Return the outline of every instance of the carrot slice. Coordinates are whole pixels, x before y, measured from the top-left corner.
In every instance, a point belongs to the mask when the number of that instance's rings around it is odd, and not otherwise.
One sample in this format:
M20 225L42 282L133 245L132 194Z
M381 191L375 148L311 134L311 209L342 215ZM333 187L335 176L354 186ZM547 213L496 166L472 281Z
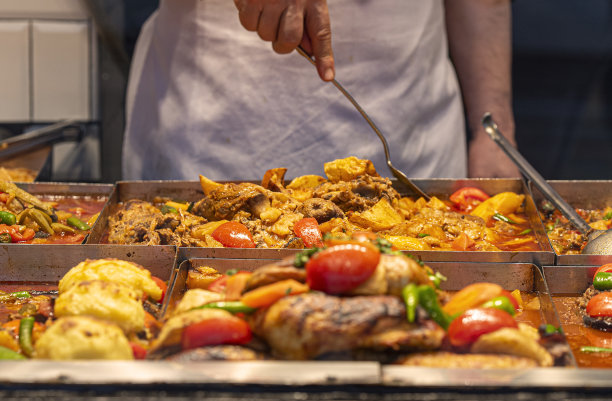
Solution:
M251 272L238 272L227 278L227 283L225 293L225 298L227 301L231 301L240 299L242 292L246 286L248 280L252 274Z
M295 295L307 292L309 290L308 286L292 279L287 279L257 288L244 294L240 300L246 305L255 308L268 306L274 303L278 300L288 295Z
M451 247L455 250L460 251L465 251L469 249L470 247L474 246L475 242L464 233L463 232L451 243Z

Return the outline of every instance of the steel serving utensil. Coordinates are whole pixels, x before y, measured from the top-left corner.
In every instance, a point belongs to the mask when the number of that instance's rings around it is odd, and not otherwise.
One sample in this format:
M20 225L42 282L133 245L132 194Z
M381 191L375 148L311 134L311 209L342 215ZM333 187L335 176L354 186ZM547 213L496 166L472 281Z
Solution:
M394 167L390 159L389 147L385 137L365 111L341 84L334 79L331 82L352 104L363 117L378 136L383 145L387 166L395 177L402 183L427 200L431 197L428 195L417 186L401 171ZM297 46L298 53L308 60L311 64L316 66L315 62L301 46Z
M503 150L517 166L520 170L544 195L570 222L573 225L587 237L588 241L581 253L586 254L612 255L612 228L606 231L593 229L589 225L546 181L506 138L500 132L490 113L485 113L482 119L482 123L487 133Z

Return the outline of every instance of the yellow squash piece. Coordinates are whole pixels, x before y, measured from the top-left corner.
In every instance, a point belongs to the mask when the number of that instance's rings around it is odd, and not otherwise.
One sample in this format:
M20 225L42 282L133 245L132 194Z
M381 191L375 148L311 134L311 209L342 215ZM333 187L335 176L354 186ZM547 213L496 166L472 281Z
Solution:
M344 159L338 159L324 164L324 171L328 178L331 182L350 181L363 175L378 176L373 163L369 160L358 159L357 157L351 156Z
M349 219L352 223L365 228L369 228L375 231L381 231L392 227L404 221L403 217L393 208L384 197L369 209L361 213L354 213Z
M481 217L485 222L492 218L495 213L499 213L503 215L507 215L511 213L515 213L522 204L524 200L524 195L519 195L512 192L502 192L480 203L470 214L476 216Z
M206 196L209 196L210 193L219 188L223 186L223 184L221 184L209 179L203 175L199 175L199 178L201 186L203 191Z
M402 250L430 250L431 248L427 243L417 238L410 237L406 236L386 236L385 238L391 242L397 249Z

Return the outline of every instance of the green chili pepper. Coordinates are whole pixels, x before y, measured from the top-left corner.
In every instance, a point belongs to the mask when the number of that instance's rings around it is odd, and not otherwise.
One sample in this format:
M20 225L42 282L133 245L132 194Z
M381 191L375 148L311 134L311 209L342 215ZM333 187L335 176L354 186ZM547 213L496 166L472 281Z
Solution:
M419 238L423 238L429 236L429 234L424 233L421 233L417 234L418 239Z
M0 211L0 220L3 224L10 225L15 225L16 223L16 217L13 213L6 211Z
M491 299L483 304L482 305L483 308L493 308L505 311L514 316L516 312L513 305L510 301L506 296L500 296Z
M607 220L608 220L612 219L612 211L609 212L604 215L604 219Z
M593 353L612 353L612 348L608 348L591 346L584 346L580 348L581 353L582 352Z
M437 295L435 291L432 287L426 285L422 285L418 287L419 301L419 305L422 306L432 319L446 331L450 323L451 319L442 309L438 301Z
M600 290L612 290L612 273L606 272L600 272L595 275L595 276L593 280L593 285L595 289Z
M528 228L530 229L526 229L519 233L518 235L526 235L532 232L532 229Z
M296 254L294 261L294 266L299 268L304 266L313 255L322 249L323 248L319 248L315 247L313 248L307 249Z
M171 213L178 214L178 210L176 208L164 204L160 207L160 211L164 214Z
M512 224L517 224L516 222L509 218L499 213L496 213L493 215L493 219L500 221L501 221Z
M563 334L563 331L561 327L558 328L551 324L546 324L543 328L543 333L547 335L558 334Z
M447 281L447 277L446 277L439 272L436 272L432 274L428 274L430 280L434 285L438 289L442 281Z
M405 303L406 309L406 313L407 319L409 323L414 323L416 318L416 309L419 303L419 290L416 284L410 283L403 288L402 292L402 296Z
M69 217L66 221L68 225L76 228L83 231L90 230L90 226L76 217L74 216Z
M190 202L188 207L186 211L190 213L191 213L192 210L194 206L195 202Z
M209 309L207 308L216 309L221 309L227 311L231 313L250 313L254 312L257 308L250 307L239 301L219 301L217 302L213 302L194 308L195 309Z
M32 343L32 332L34 324L34 317L28 317L20 319L19 334L19 341L21 349L25 356L30 357L32 356L34 351Z
M5 302L12 301L16 299L20 299L29 298L31 297L30 293L26 291L19 291L17 292L8 293L4 294L0 294L0 302Z
M0 234L0 243L12 243L12 237L7 233L4 233Z
M10 349L2 346L0 346L0 360L23 360L27 359L25 356Z

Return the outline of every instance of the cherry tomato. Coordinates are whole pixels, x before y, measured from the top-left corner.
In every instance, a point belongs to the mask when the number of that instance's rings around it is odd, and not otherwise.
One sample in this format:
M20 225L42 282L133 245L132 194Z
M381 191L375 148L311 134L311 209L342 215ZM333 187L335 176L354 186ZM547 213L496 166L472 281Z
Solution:
M162 303L165 297L165 295L167 291L167 286L166 282L155 276L151 276L152 279L156 284L162 291L162 293L161 298L156 302Z
M475 308L467 311L452 321L448 329L448 337L452 345L458 347L463 347L471 344L477 340L481 335L489 333L505 327L518 328L517 323L511 315L504 311L498 309L488 308Z
M218 241L226 247L235 248L255 248L255 244L252 235L246 226L236 221L230 221L221 225L214 230L212 234L213 238Z
M607 317L612 316L612 292L606 291L607 292L602 292L592 297L589 301L586 307L586 313L591 317Z
M228 276L224 275L216 279L207 286L207 290L218 293L224 294L226 290L227 284Z
M323 245L322 240L322 234L319 227L317 220L314 218L303 218L295 223L293 227L294 232L297 237L301 238L306 248L320 247Z
M319 252L312 256L305 266L308 286L312 289L322 291L329 294L340 294L351 290L357 287L368 279L376 269L380 259L380 252L372 246L363 246L367 244L344 244L331 247Z
M603 272L607 272L612 273L612 263L608 263L603 265L598 268L593 276L594 277L598 273Z
M249 326L245 321L235 316L228 315L227 317L221 318L212 318L187 326L182 333L181 341L182 349L185 350L211 345L230 344L243 344L247 343L251 340L252 336Z
M146 359L147 354L147 350L143 347L140 345L136 343L130 342L130 346L131 346L134 358L134 359L138 360L142 360Z
M24 229L20 232L17 225L9 226L5 224L0 224L0 233L7 233L11 235L12 242L22 242L30 240L34 238L35 232L33 229L29 228Z
M481 202L491 197L483 191L477 188L473 187L463 187L454 192L449 198L456 208L463 211L467 211L471 209Z

